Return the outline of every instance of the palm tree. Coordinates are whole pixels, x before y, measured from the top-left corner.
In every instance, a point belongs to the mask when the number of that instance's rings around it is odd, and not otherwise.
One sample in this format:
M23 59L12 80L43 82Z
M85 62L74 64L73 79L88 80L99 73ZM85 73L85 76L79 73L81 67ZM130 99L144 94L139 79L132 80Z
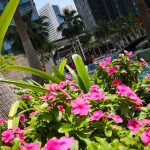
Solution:
M137 1L137 5L142 19L142 21L145 29L146 35L150 46L150 14L149 14L147 10L146 12L146 6L144 0L137 0L136 3Z
M36 53L32 43L29 35L28 32L27 28L24 22L22 17L21 16L19 11L17 10L14 16L14 19L16 24L17 30L20 36L22 43L23 46L28 59L28 60L30 67L37 69L42 70L42 68L39 60ZM42 79L39 77L33 75L33 79L38 82L42 82Z
M64 9L62 14L59 16L64 20L63 24L62 22L58 28L58 31L62 32L62 36L66 37L67 38L71 38L74 43L76 48L77 48L79 55L81 55L82 58L84 58L83 54L80 49L80 47L78 50L77 46L78 48L76 41L76 36L81 35L79 34L83 33L84 29L84 25L82 21L81 22L81 17L78 13L77 15L77 11L75 10Z
M48 60L49 60L50 52L51 49L55 48L55 45L51 42L48 39L48 22L45 21L46 17L44 16L42 16L34 20L32 20L32 11L29 12L22 16L24 21L26 25L27 30L31 40L36 53L37 53L40 58L43 67ZM5 38L6 40L12 42L12 49L16 54L25 53L19 34L17 30L16 25L12 25L10 26Z

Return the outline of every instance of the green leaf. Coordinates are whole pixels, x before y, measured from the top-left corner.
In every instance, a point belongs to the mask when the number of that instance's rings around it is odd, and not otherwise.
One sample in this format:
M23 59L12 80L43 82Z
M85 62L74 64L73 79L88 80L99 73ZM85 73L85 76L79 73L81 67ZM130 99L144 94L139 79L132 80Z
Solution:
M130 118L130 113L128 112L130 112L128 104L124 102L123 101L120 105L120 109L122 113L125 117Z
M17 128L19 123L19 117L17 117L15 116L18 110L20 103L20 101L15 101L17 102L14 102L10 109L9 115L8 118L9 116L8 123L8 129L10 129Z
M94 150L98 149L98 145L99 147L98 143L94 142L89 143L87 144L88 150Z
M42 71L32 68L31 68L24 66L11 66L4 68L7 70L16 70L25 72L33 74L39 76L43 78L51 81L55 83L59 83L61 80L58 78L53 76L46 72Z
M84 117L80 118L74 118L75 126L76 127L81 128L85 126L87 123L88 125L89 120L88 117Z
M13 145L12 150L18 150L20 145L21 145L21 141L19 139L15 139L13 143Z
M57 109L53 109L52 114L53 112L53 115L56 120L56 121L60 122L62 118L62 113L56 108Z
M71 146L70 150L79 150L79 142L76 140L75 140L73 145Z
M7 5L2 14L0 17L0 53L1 55L1 50L4 37L9 26L16 10L18 5L20 1L21 0L10 0Z
M81 79L79 75L78 77L78 84L81 90L83 90L84 93L87 93L88 92L82 80Z
M46 102L44 103L39 107L41 108L45 108L49 106L50 105Z
M105 138L95 137L96 141L100 143L99 144L100 150L108 150L109 146L109 145L106 140Z
M71 66L70 68L67 64L66 67L70 73L77 84L78 84L78 78L74 70L72 68L71 70Z
M6 146L2 146L1 148L0 146L0 150L13 150L11 148Z
M90 82L88 72L86 66L85 66L83 61L81 57L79 55L75 54L72 56L72 58L75 64L77 71L78 75L82 81L85 87L86 87L86 91L88 92L90 87Z
M65 80L65 77L60 73L59 69L58 69L54 66L53 65L53 69L55 77L56 77L63 81Z
M107 127L106 126L104 130L106 137L111 137L112 135L112 129Z
M24 88L30 89L44 93L48 93L49 91L43 88L37 86L31 85L29 83L22 81L14 81L8 80L0 79L0 82L8 83L13 84L19 87Z
M58 130L59 133L66 133L73 130L72 126L69 124L65 123L63 124L62 124L60 128Z
M53 118L52 114L48 113L42 113L38 116L38 120L50 122L49 123L51 122Z
M59 66L59 71L63 76L64 74L64 70L67 63L67 59L66 59L62 60L62 61Z

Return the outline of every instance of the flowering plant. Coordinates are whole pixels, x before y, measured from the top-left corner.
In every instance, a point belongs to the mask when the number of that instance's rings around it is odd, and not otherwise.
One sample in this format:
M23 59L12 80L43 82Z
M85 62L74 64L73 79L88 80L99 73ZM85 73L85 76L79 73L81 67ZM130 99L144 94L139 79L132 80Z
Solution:
M89 88L85 84L86 90L83 90L81 84L79 84L69 76L63 81L58 83L46 84L44 86L45 92L38 91L36 90L22 89L18 92L20 99L20 103L19 110L15 117L19 117L19 122L18 126L4 130L3 131L1 137L2 142L1 147L2 150L9 149L18 150L16 149L31 150L72 150L85 149L90 150L101 149L108 150L106 149L116 150L120 149L131 150L143 149L147 150L150 149L150 121L149 117L150 113L150 103L149 99L150 95L150 75L147 75L141 82L139 79L139 75L142 69L143 62L133 61L130 57L131 53L126 53L126 55L121 54L118 59L112 60L110 56L100 63L94 76L93 75L94 80L91 79Z

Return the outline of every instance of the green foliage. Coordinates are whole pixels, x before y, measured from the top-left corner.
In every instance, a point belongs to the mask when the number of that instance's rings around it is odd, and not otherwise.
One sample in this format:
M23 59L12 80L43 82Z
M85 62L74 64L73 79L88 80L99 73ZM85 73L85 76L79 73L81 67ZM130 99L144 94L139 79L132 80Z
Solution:
M11 107L10 110L9 114L8 118L9 116L8 123L8 129L10 129L17 128L19 124L19 117L14 116L17 114L20 103L20 101L16 101Z
M78 84L79 84L81 89L84 90L85 94L86 93L89 91L90 83L88 72L89 71L85 68L87 67L85 66L83 61L81 57L80 56L75 54L75 55L72 56L72 58L76 67L78 76Z
M66 59L62 60L62 61L59 66L59 70L62 75L64 74L66 63L67 65L67 59Z
M2 14L0 17L0 54L1 52L1 51L3 40L9 25L10 25L10 23L16 10L19 3L19 0L10 0L7 5Z
M39 76L45 79L49 80L53 82L58 83L61 81L59 78L53 76L46 72L41 71L33 68L31 68L24 66L11 66L4 68L7 70L17 70L29 73Z
M69 38L72 38L76 36L77 35L81 34L83 32L84 28L83 22L81 20L81 16L77 14L76 10L74 10L64 9L62 14L59 16L65 21L58 27L58 31L61 31L62 32L62 36Z
M149 104L149 94L150 76L146 76L141 82L138 78L143 66L143 62L132 61L130 57L122 54L118 57L120 58L111 61L105 60L98 66L96 75L92 78L95 78L95 84L91 86L89 83L89 79L87 69L82 60L78 55L74 55L73 59L77 69L77 74L71 71L78 80L78 84L76 84L70 79L55 83L46 85L47 92L43 92L36 89L31 90L30 86L37 85L35 82L31 81L27 90L23 88L14 90L20 98L20 106L14 104L11 110L11 119L13 119L17 116L24 115L25 118L19 120L19 127L24 134L25 138L24 141L32 144L38 140L41 144L41 149L50 140L59 139L63 137L74 137L74 143L70 146L70 150L113 150L117 150L121 149L126 150L149 150L149 145L144 145L144 140L141 138L143 133L149 130L149 123L150 107L146 105ZM22 140L18 141L15 137L11 142L12 146L11 147L23 144ZM55 68L55 76L60 76L62 72L57 68ZM114 85L113 81L117 79L123 81L117 85ZM136 124L128 124L132 121L136 121ZM8 147L4 147L4 143L2 143L2 148L10 149ZM61 65L63 71L65 62ZM114 72L108 69L116 68ZM68 141L64 141L60 143L65 143ZM82 93L84 89L86 93ZM138 133L134 133L135 129ZM42 88L42 85L37 87ZM149 136L146 137L150 140ZM119 92L118 88L121 88ZM22 96L23 93L25 97Z
M31 41L36 52L39 57L41 62L43 66L49 61L51 51L55 49L56 47L56 46L53 42L49 41L48 36L49 35L48 30L48 25L49 25L47 21L46 22L47 17L45 16L40 16L36 19L33 19L33 12L32 10L26 13L22 16L24 21L26 24L27 30L29 34ZM13 53L18 54L23 54L25 53L20 37L19 33L17 30L17 29L16 25L10 25L5 37L5 40L11 42L12 44L12 49Z
M75 72L70 66L66 65L66 67L72 76L72 77L77 84L78 82L78 78Z
M0 56L0 71L5 77L9 72L6 70L5 69L6 67L12 65L16 64L15 63L16 57L15 56L1 55Z
M141 33L143 34L143 30L139 21L139 18L130 14L128 16L124 17L123 16L119 17L114 20L110 21L98 21L96 27L95 25L94 31L93 33L98 41L105 42L107 41L110 37L115 46L117 44L115 43L121 40L121 39L126 41L127 43L129 42L127 37L131 36L135 38L138 38L140 32Z
M45 89L38 86L33 85L23 81L14 81L10 80L0 79L0 82L2 82L16 85L18 87L24 88L28 89L26 88L30 89L40 91L38 92L48 93L48 90Z
M64 75L61 73L57 67L53 66L54 76L61 80L62 81L66 80L65 79Z

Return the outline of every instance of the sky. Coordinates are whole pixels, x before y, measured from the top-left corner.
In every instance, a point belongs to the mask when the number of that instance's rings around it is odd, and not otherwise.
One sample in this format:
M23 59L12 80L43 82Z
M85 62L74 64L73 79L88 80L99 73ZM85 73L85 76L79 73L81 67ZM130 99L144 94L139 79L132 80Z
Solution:
M74 9L75 7L73 0L34 0L35 3L38 10L47 3L54 4L56 4L60 6L61 7L65 7L67 5L72 5Z

